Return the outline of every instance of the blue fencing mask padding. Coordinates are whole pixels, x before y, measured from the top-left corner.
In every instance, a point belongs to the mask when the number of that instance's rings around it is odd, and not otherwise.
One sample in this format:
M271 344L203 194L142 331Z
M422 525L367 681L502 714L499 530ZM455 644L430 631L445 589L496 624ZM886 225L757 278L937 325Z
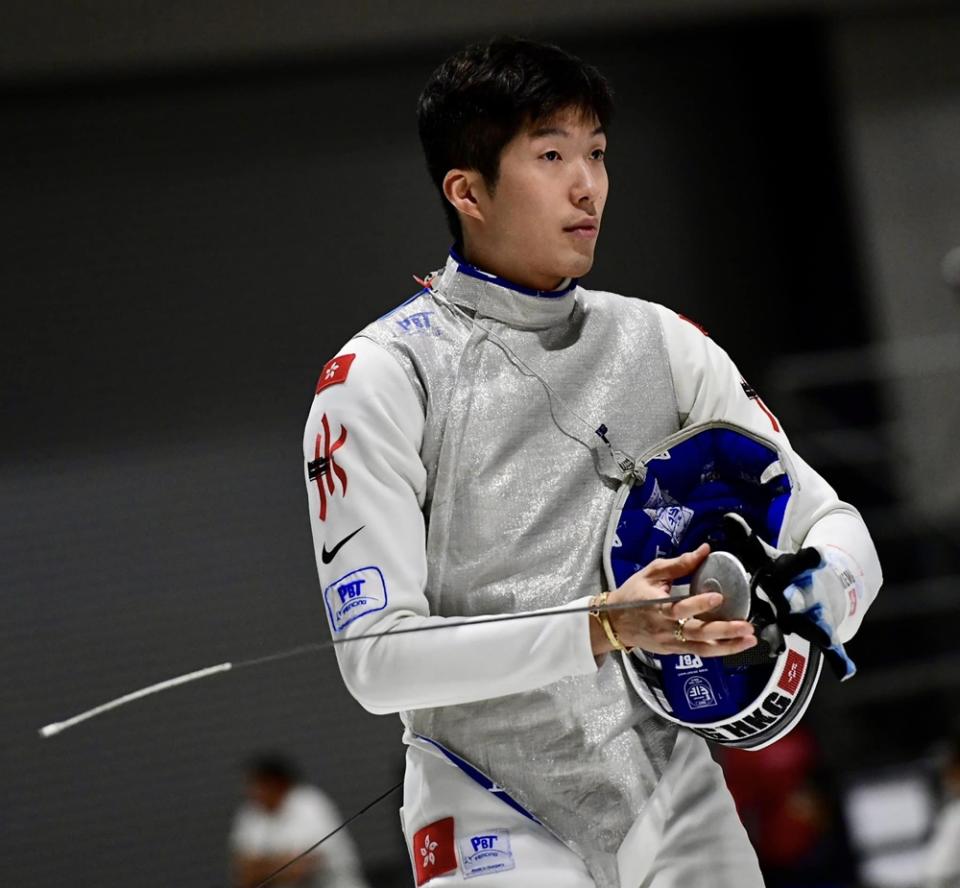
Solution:
M733 657L702 658L694 654L660 655L637 649L623 655L628 676L643 700L662 716L718 744L749 749L761 749L789 731L798 721L813 695L822 663L820 650L799 636L778 631L772 609L746 568L729 550L736 550L730 535L744 525L771 547L779 548L795 485L789 461L773 442L731 424L709 423L681 430L639 460L633 476L618 492L604 544L604 569L611 590L658 557L674 557L709 541L713 556L694 577L675 581L675 592L698 585L695 591L707 591L726 583L740 588L739 614L724 614L725 619L750 619L757 629L758 646Z

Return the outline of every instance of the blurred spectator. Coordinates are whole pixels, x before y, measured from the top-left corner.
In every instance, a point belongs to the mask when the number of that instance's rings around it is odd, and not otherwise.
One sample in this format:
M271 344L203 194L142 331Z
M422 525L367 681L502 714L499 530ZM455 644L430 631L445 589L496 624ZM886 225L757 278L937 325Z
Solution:
M819 749L811 733L803 728L798 728L767 748L756 751L720 750L720 761L739 813L756 851L767 888L838 888L856 883L856 868L835 792L831 791L820 762Z
M340 825L342 818L330 799L317 788L302 782L294 765L282 756L271 754L255 757L247 766L247 800L235 814L229 841L231 854L231 885L235 888L252 888ZM301 888L366 888L352 841L344 829L322 843L318 849L293 864L276 877L271 885Z
M925 885L929 888L960 888L960 733L956 733L952 739L943 773L943 780L946 799L937 821L929 849Z

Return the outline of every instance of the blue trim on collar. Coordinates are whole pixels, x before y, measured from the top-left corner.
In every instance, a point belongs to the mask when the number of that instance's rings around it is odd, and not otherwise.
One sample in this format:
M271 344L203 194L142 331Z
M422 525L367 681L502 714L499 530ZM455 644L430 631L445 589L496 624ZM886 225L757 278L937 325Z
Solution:
M561 290L542 291L523 286L508 280L481 270L467 262L457 252L453 246L450 250L450 255L458 265L458 271L468 276L509 289L524 295L543 298L561 298L578 286L578 279L572 278L568 286Z

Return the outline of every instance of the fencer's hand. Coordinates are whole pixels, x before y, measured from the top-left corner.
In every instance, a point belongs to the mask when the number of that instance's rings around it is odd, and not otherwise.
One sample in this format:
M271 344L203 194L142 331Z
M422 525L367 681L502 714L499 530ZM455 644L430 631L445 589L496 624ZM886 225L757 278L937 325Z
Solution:
M622 644L627 648L638 647L654 653L669 654L691 653L702 657L723 656L739 653L755 645L757 641L752 623L745 621L700 620L723 601L721 593L703 593L663 607L648 607L610 611L608 615L612 626ZM608 595L608 604L665 597L671 594L673 580L691 574L710 552L709 545L703 544L696 550L674 558L654 560ZM594 654L598 655L614 649L600 626L599 634L591 627ZM677 630L683 619L682 634L685 640L678 639Z
M862 588L857 578L858 570L845 553L832 547L805 547L795 552L780 551L762 540L739 514L726 514L723 520L724 542L729 551L741 560L774 609L778 626L785 633L795 633L819 647L837 676L843 681L856 674L856 666L845 650L838 628L863 595Z

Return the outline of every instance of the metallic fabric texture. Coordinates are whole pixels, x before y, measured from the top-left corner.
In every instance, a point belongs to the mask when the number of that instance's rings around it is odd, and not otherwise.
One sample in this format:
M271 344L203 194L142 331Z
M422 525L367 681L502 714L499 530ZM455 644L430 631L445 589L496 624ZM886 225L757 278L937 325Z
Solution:
M680 428L668 356L654 307L643 301L574 286L538 296L477 272L452 256L421 293L362 332L397 356L422 400L427 418L421 455L428 472L427 517L428 597L432 613L448 616L512 613L556 606L604 590L601 543L622 474L610 451L636 456ZM647 710L624 675L619 657L606 657L597 674L570 677L533 691L467 704L402 713L407 730L435 739L482 770L530 810L585 861L598 886L619 886L615 853L660 778L675 743L676 728Z

